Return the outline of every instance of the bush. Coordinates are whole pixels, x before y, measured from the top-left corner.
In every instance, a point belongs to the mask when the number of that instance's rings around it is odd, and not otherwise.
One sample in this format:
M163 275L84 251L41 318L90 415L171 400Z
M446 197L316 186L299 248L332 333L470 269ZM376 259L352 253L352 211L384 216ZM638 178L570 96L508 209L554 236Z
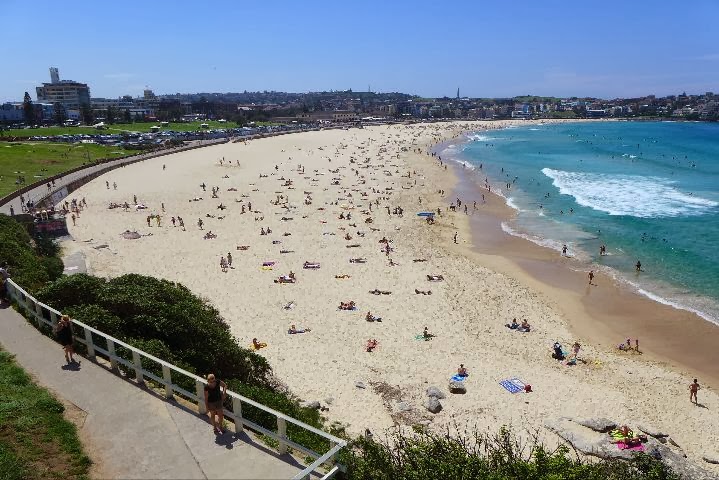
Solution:
M13 218L0 213L0 263L7 261L11 278L29 292L33 292L61 276L63 271L62 261L57 257L58 249L51 240L42 239L35 243L24 227Z
M77 274L59 279L37 293L39 300L101 331L170 362L186 366L201 376L213 372L221 378L237 380L249 385L270 386L271 368L264 358L249 350L241 347L216 309L195 295L183 285L142 275L130 274L110 280L99 279L85 274Z
M551 452L537 442L531 445L523 444L507 428L502 428L494 437L476 432L463 433L458 430L441 435L424 431L414 434L398 431L382 442L362 437L354 441L341 455L341 460L347 467L347 478L368 480L379 479L414 480L449 479L481 479L504 480L515 479L538 480L679 480L677 476L661 462L644 454L638 454L629 462L616 460L587 463L576 457L569 456L569 451L565 446Z

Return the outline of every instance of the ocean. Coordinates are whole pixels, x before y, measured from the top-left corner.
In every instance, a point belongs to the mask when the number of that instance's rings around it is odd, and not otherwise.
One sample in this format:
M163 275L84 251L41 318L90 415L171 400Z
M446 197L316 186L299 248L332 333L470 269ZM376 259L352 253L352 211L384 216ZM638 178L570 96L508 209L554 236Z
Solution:
M493 192L500 194L518 213L515 219L502 224L505 231L559 251L566 243L569 255L614 275L619 280L631 284L637 291L658 301L696 312L707 320L719 323L719 124L687 122L579 122L573 123L520 126L468 134L461 143L446 148L439 152L443 159L466 163L468 174L478 175L481 182L487 177ZM607 255L599 256L600 245L606 245ZM641 262L643 272L636 273L636 262Z

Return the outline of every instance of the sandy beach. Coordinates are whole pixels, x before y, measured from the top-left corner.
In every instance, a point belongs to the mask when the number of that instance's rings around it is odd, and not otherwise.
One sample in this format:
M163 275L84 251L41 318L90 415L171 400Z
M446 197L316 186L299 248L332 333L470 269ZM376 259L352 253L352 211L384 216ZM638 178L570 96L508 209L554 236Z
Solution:
M63 242L64 254L84 253L90 273L111 277L134 272L179 281L217 307L242 345L250 345L254 337L268 345L257 352L268 359L278 379L302 399L321 402L329 419L347 424L351 433L422 423L438 428L456 423L494 432L504 424L528 435L535 431L550 445L558 438L542 427L545 421L562 417L605 417L632 425L642 421L670 434L692 460L700 464L702 455L716 453L719 442L719 399L710 386L717 386L717 328L693 316L627 293L600 275L590 295L585 293L586 275L551 252L503 233L498 222L511 213L498 197L486 195L487 204L481 202L482 191L454 167L446 168L428 153L432 145L452 139L464 131L502 127L508 122L460 122L372 127L302 133L214 146L149 160L110 172L72 193L71 198L86 199L88 206L70 229L73 241ZM435 386L447 393L448 380L462 363L469 371L466 395L448 395L438 415L424 409L426 387ZM558 340L568 351L576 340L581 343L580 362L569 367L551 357L551 346ZM532 386L533 394L510 394L498 382L515 377ZM615 346L628 336L642 338L642 355L616 351ZM689 403L690 375L698 375L704 387L698 394L702 407ZM504 327L515 318L529 321L531 332L523 333ZM441 210L432 226L416 213ZM450 212L448 207L459 196L469 208ZM219 261L231 252L232 266L223 273ZM107 209L110 203L130 203L131 209ZM356 303L356 310L339 310L340 302ZM129 240L120 235L126 231L137 232L141 238ZM425 326L435 337L428 342L420 337ZM291 324L310 333L287 334ZM378 340L372 353L365 350L369 339ZM276 283L293 272L295 283ZM148 209L134 209L133 196ZM368 311L382 321L366 321ZM428 281L428 275L442 276L443 281ZM302 268L306 261L320 268ZM210 230L217 238L203 238Z

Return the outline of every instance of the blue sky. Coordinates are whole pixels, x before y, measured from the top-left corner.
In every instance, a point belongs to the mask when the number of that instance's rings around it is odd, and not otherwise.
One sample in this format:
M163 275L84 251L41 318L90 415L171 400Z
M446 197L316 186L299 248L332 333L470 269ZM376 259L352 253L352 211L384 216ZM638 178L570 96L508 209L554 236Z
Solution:
M49 79L48 66L59 67L61 78L89 83L93 97L116 97L124 94L139 95L146 85L159 94L175 93L273 90L299 92L339 89L398 91L426 96L454 96L459 86L462 95L498 97L519 95L596 96L607 98L654 94L719 92L719 0L695 0L690 2L589 0L419 1L245 1L125 0L121 2L92 1L2 0L0 8L0 38L3 54L0 70L0 100L21 100L24 90L34 95L34 86Z

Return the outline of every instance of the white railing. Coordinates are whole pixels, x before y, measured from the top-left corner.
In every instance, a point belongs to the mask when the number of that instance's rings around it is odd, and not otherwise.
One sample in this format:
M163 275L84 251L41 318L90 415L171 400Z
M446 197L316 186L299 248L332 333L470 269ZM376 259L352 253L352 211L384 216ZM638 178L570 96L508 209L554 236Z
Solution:
M332 435L231 391L226 392L232 400L233 411L224 410L225 416L234 422L236 435L242 432L245 427L271 438L279 443L278 452L285 455L290 447L316 460L296 475L292 480L309 479L312 472L323 464L327 464L331 468L321 479L331 479L343 466L335 464L339 451L347 445L346 441ZM104 355L110 361L110 369L117 373L121 364L135 372L136 381L141 384L148 378L160 385L164 385L164 396L169 399L178 394L196 403L198 414L202 415L207 412L204 400L204 387L207 380L125 343L72 318L74 340L86 346L88 359L95 361L98 353ZM9 278L6 283L8 296L16 302L39 327L43 326L55 328L61 315L60 312L34 298ZM331 447L326 453L320 454L289 439L287 435L287 422L324 438L330 443ZM242 417L242 404L250 405L276 417L276 431L270 430ZM195 386L195 392L191 392L173 382L173 374L192 380ZM148 360L160 366L162 370L162 378L143 367L143 360ZM132 361L116 354L117 346L124 348L132 354ZM101 337L106 347L99 345L93 336ZM82 329L82 335L77 331Z

